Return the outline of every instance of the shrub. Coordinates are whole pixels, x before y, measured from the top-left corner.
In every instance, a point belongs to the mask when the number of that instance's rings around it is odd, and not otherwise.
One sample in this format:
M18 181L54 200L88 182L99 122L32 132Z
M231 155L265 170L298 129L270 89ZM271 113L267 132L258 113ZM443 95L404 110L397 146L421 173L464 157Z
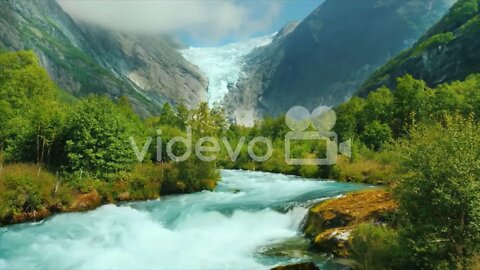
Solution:
M351 241L350 239L351 253L351 257L365 270L379 270L394 269L400 265L401 252L398 235L394 230L380 225L368 224L361 224L353 231Z
M116 173L130 169L135 161L135 156L132 148L129 142L129 137L135 135L134 128L120 110L110 101L106 97L102 98L91 96L81 101L76 107L68 120L67 129L65 136L67 138L66 145L66 152L67 168L73 172L83 172L94 177L104 177L112 173Z
M403 223L402 235L406 240L411 266L419 268L445 268L454 269L458 268L469 269L472 257L480 251L480 175L480 126L472 117L465 119L457 115L446 117L443 122L432 125L420 125L410 132L411 140L400 145L399 149L405 158L402 163L406 176L396 189L396 193L399 200L400 216Z

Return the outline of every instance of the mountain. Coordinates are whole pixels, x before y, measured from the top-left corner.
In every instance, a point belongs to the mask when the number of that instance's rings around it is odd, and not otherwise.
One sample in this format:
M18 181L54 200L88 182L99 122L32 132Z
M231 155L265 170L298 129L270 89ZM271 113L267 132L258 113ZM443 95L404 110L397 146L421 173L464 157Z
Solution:
M363 96L383 85L392 86L396 83L396 78L410 73L413 77L426 81L431 87L439 84L456 80L463 80L470 74L480 72L480 0L460 0L453 6L448 13L423 36L415 43L413 47L403 52L373 74L360 88L358 94Z
M189 63L171 46L174 42L163 36L128 34L106 30L96 26L75 22L58 4L55 0L32 0L26 1L0 0L0 47L4 50L24 50L33 49L39 57L41 63L61 88L79 97L92 93L105 94L114 99L124 95L128 97L137 112L144 116L157 112L163 102L182 103L188 106L193 106L205 99L208 81L200 72L197 67Z
M81 25L89 44L98 55L101 65L119 76L124 77L152 101L168 101L175 104L183 103L191 107L206 99L208 80L197 67L189 62L171 45L171 41L166 36L134 35L109 31L94 25Z
M235 85L231 87L226 103L227 111L240 122L249 116L276 115L283 113L294 105L302 105L311 109L319 105L336 105L347 99L362 82L376 69L402 50L410 46L434 23L441 18L452 4L452 0L327 0L298 25L290 24L280 32L271 44L255 50L250 54L243 70L244 74Z

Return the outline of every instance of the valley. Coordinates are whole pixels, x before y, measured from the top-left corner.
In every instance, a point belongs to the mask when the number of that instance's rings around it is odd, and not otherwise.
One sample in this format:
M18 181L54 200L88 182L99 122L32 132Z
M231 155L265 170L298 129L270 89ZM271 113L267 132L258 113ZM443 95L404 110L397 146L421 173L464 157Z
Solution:
M0 269L269 269L346 269L367 270L400 269L476 269L480 267L480 62L477 52L480 48L480 0L324 0L313 9L304 2L206 1L73 2L60 0L0 1ZM64 7L72 5L91 12L86 17ZM130 20L144 23L134 29L125 24Z

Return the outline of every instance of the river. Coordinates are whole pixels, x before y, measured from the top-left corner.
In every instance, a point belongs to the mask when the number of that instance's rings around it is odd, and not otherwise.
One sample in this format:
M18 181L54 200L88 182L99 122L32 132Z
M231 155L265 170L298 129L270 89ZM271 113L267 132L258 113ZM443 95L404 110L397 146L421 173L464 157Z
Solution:
M294 262L300 258L280 257L267 252L271 247L292 239L300 239L300 226L309 205L316 201L340 195L346 192L362 189L367 186L354 184L309 180L297 177L269 173L225 170L221 172L222 179L215 191L183 195L167 196L155 201L129 203L118 205L105 205L91 212L59 214L42 222L23 224L0 228L0 269L83 269L87 270L108 269L268 269L281 263ZM301 259L310 259L305 253Z

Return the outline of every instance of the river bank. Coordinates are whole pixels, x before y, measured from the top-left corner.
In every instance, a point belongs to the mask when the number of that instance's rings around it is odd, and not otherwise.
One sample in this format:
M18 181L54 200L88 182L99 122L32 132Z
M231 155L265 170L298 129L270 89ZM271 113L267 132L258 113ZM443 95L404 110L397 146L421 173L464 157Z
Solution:
M37 165L23 164L13 164L3 167L0 179L0 191L3 191L4 196L0 197L0 226L42 220L56 213L81 212L95 209L103 204L119 203L133 201L154 200L166 195L191 193L206 190L215 190L217 179L211 180L207 179L194 182L180 179L178 169L170 164L145 164L137 165L132 172L114 176L115 180L108 180L103 181L87 178L83 179L79 178L63 181L56 176ZM329 179L335 179L342 182L372 183L379 184L387 182L392 175L394 170L390 165L383 165L373 160L358 160L351 162L345 159L339 159L338 164L330 170ZM292 170L287 173L266 170L262 167L249 168L249 171L259 170L274 173L278 173L314 179L313 175L302 175L301 170ZM4 177L9 177L8 182Z
M31 164L12 164L2 167L0 175L0 226L39 221L58 213L83 212L95 209L103 205L137 201L155 200L167 195L192 193L204 190L214 190L218 180L209 180L189 181L179 180L177 169L169 164L137 165L130 174L115 175L115 181L101 180L91 178L63 180L49 172L40 166Z
M328 182L307 180L297 176L289 176L277 174L242 171L230 171L241 174L258 174L262 177L256 177L254 182L246 178L260 192L270 192L262 187L265 178L285 178L307 184L320 185L327 183L354 188L345 192L322 190L316 193L304 195L300 189L296 195L293 190L286 190L285 187L269 185L270 189L277 189L281 197L282 191L289 196L308 196L300 200L301 207L305 207L304 213L297 218L299 223L303 219L307 220L302 227L298 222L297 228L303 227L301 231L309 242L308 246L293 247L301 250L276 252L274 248L265 254L298 259L298 251L306 256L325 256L321 254L331 254L337 258L348 258L350 236L356 226L365 222L382 223L394 212L396 205L388 192L380 188L371 189L367 186L363 186L355 184L343 184L335 182ZM63 201L59 198L64 190L55 192L58 200L50 201L51 205L28 212L22 212L4 216L0 219L1 225L11 225L29 222L37 222L53 216L58 213L68 213L85 212L105 207L104 205L121 203L148 204L148 200L162 201L159 193L130 192L127 184L112 186L108 184L99 186L94 183L90 183L91 190L85 193L76 191L69 200ZM163 195L176 194L181 197L188 190L192 192L198 191L185 187L185 183L179 182L172 186L171 182L168 190L165 185ZM195 188L212 191L216 189L217 181L203 181ZM288 202L292 206L285 206L285 201L276 205L268 205L279 211L284 211L297 205L298 201L294 199ZM219 191L235 194L244 192L237 187L226 188L222 186ZM257 202L253 206L262 208L262 202ZM284 244L279 244L279 250L285 249ZM355 191L359 188L367 190L361 191ZM57 186L55 190L61 190ZM229 208L229 202L225 207ZM335 196L345 194L340 197Z
M89 269L135 268L194 269L209 269L223 266L232 269L269 269L279 265L294 263L299 260L309 260L310 257L278 256L262 253L271 245L302 236L300 228L309 206L316 202L351 192L369 188L365 185L324 181L313 181L302 178L268 173L226 170L221 172L222 178L215 190L174 196L164 196L157 200L101 206L95 210L82 213L70 213L54 216L42 222L22 224L4 227L0 231L0 264L8 268L37 269L62 268ZM319 255L318 264L325 264L330 258ZM36 248L49 246L49 252Z

